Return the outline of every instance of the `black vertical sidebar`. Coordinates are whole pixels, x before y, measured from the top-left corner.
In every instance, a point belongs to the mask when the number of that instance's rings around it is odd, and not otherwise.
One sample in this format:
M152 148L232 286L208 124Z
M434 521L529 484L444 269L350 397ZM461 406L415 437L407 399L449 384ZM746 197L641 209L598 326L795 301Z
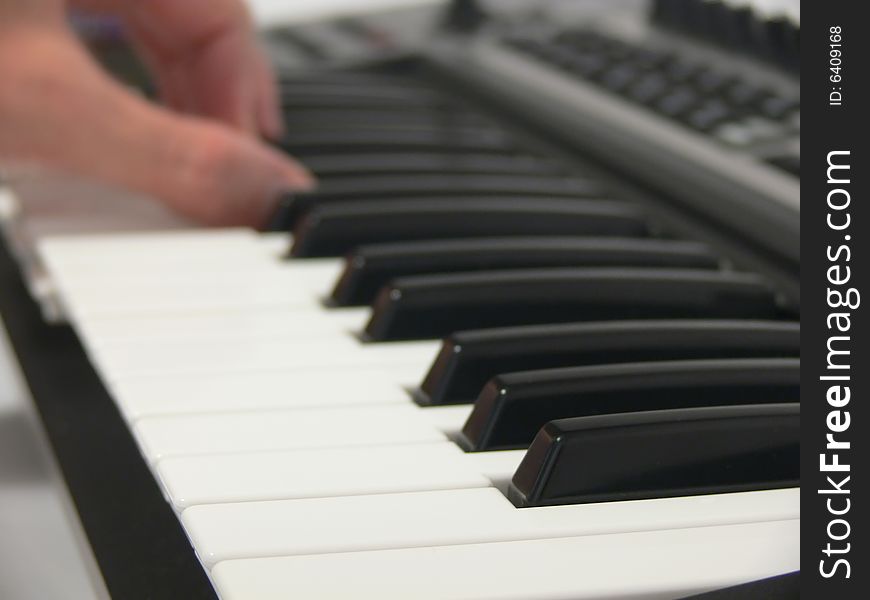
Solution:
M866 79L870 63L870 25L865 18L867 5L853 0L828 0L803 2L802 92L802 219L801 223L802 351L802 478L801 590L805 598L864 598L869 593L866 547L870 542L865 525L867 471L858 456L867 456L868 386L870 366L868 317L861 293L870 293L863 283L870 264L870 212L868 208L868 112L870 108Z

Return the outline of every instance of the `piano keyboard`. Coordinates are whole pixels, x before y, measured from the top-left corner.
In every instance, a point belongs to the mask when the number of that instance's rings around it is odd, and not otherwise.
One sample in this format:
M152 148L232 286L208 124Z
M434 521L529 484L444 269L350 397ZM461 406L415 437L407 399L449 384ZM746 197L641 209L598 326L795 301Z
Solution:
M331 291L312 273L338 270L336 264L282 262L272 235L257 237L242 231L109 237L45 242L43 251L83 339L203 561L223 597L281 597L290 592L343 598L360 584L398 598L421 575L420 553L435 553L449 565L464 564L466 554L477 558L457 571L457 579L432 588L430 597L476 597L473 592L522 595L517 575L501 579L505 589L483 584L508 564L535 566L554 577L552 598L568 593L593 597L625 588L613 578L615 572L632 572L632 584L670 596L789 571L797 567L798 490L785 489L517 509L506 498L507 485L527 453L522 449L466 453L455 442L474 407L465 404L422 407L406 391L419 382L440 349L437 341L366 344L357 339L350 324L330 322L346 308L323 309L317 299ZM106 311L100 297L119 297L130 286L112 276L113 265L141 274L142 289L168 302L163 311ZM296 278L299 303L278 299L264 309L259 292L269 270ZM217 288L252 291L247 311L243 299L196 314L188 312L191 297L213 297ZM287 332L240 332L251 312L288 319ZM764 542L733 572L708 568L755 538ZM783 334L796 329L788 323L694 322L712 329L771 327ZM360 558L345 579L324 590L322 570L343 569L349 554ZM561 549L578 559L572 568L550 561L545 568L538 553ZM593 554L597 582L576 577L580 558ZM710 544L710 556L689 552L704 570L682 561L686 548ZM796 354L795 339L770 345L770 355ZM418 564L395 581L384 569L406 564ZM766 359L768 372L789 366L789 358ZM691 322L668 320L654 323L664 332ZM599 323L574 326L595 336ZM135 330L142 313L153 326ZM297 336L292 322L310 322ZM618 548L631 542L634 559ZM740 370L762 359L741 359ZM174 297L185 301L174 308L167 306ZM655 554L674 563L650 562ZM128 299L142 298L135 285ZM647 575L636 577L635 560ZM223 268L222 254L234 267Z
M658 1L584 12L580 2L548 2L527 15L519 2L487 7L459 0L444 14L416 11L277 28L263 35L281 70L280 92L289 133L275 145L300 159L318 178L317 190L284 196L265 232L233 229L48 237L38 250L62 309L103 386L86 367L84 391L71 387L66 411L43 410L67 439L57 456L73 455L72 490L111 498L102 503L87 498L78 505L94 549L113 595L215 597L227 600L352 597L462 599L678 598L798 571L799 563L800 324L797 291L800 145L799 14L782 2ZM69 417L106 389L101 412L83 410L79 431ZM132 526L114 509L134 513Z
M223 230L49 238L39 248L67 314L222 599L307 597L528 598L675 597L798 570L799 324L765 276L733 268L713 247L672 233L645 207L621 196L616 182L561 160L468 103L421 79L356 70L300 76L282 83L293 118L284 146L310 165L322 183L316 192L285 198L270 233Z

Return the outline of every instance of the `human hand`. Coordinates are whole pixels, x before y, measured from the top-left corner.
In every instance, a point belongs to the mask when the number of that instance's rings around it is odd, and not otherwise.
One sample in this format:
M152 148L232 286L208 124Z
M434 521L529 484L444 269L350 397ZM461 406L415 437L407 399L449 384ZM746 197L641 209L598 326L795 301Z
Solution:
M153 74L167 107L157 106L132 93L102 71L65 25L63 0L0 0L0 164L39 164L148 193L183 214L214 225L239 224L258 226L266 222L279 191L310 188L313 179L302 166L256 139L260 135L280 137L282 127L272 73L257 45L248 14L239 0L74 0L74 6L115 13L123 19L137 48Z

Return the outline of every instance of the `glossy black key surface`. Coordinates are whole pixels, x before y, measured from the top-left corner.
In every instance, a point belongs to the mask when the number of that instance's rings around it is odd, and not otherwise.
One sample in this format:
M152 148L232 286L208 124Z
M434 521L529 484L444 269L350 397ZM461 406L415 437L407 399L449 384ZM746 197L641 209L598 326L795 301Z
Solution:
M417 276L397 279L382 289L373 305L373 314L365 330L365 338L375 341L441 338L459 330L577 321L622 320L645 318L778 318L779 312L774 297L761 277L749 274L682 269L630 268L578 268L488 272L468 274Z
M313 123L308 126L287 123L289 133L285 136L289 143L326 135L335 136L349 135L358 136L411 136L409 135L452 137L464 139L501 137L504 132L499 128L489 124L437 123L410 120L404 121L396 120L390 123L342 122L338 120L334 122Z
M514 476L508 491L509 498L516 506L523 507L615 501L773 489L799 486L799 451L800 409L798 404L763 404L759 405L669 410L566 419L548 423L539 432Z
M354 110L350 109L312 109L306 110L300 109L288 114L284 117L288 132L295 133L311 130L358 128L389 130L399 128L421 127L434 128L479 127L492 126L492 122L477 114L458 111L443 111L437 110L401 111L386 110L380 111L369 109Z
M449 131L421 131L417 132L401 131L336 131L320 133L307 133L291 134L277 145L292 154L300 155L345 154L349 152L477 152L515 154L516 150L508 135L498 130L491 130L484 133L476 133L472 135L464 135Z
M387 90L374 88L352 88L344 92L334 93L327 91L316 93L305 93L304 91L282 94L280 99L281 109L289 112L299 109L334 108L346 107L352 109L370 108L375 109L406 109L417 110L421 108L450 110L456 108L447 98L438 94L431 94L414 92L406 93L400 90Z
M718 262L705 245L700 243L634 238L546 237L530 238L512 237L506 238L429 241L373 245L357 248L350 257L331 295L332 303L341 306L370 305L381 287L396 278L413 275L546 267L612 266L627 267L717 268Z
M558 174L563 170L558 164L547 159L522 155L467 153L423 153L383 154L365 153L316 156L306 159L306 166L320 178L355 178L363 175L472 174L494 175L501 174L527 175L538 174Z
M410 79L403 74L379 73L356 70L325 69L321 70L301 72L295 71L278 71L278 82L281 89L290 89L296 86L315 85L331 85L341 87L352 85L363 87L375 87L420 88L428 90L432 87L418 80Z
M298 82L292 83L286 82L279 84L282 98L291 101L298 98L314 98L333 97L352 98L364 102L368 100L375 100L398 101L428 105L444 104L448 102L446 96L430 88L410 85L390 85L378 84L368 85L342 84L334 82Z
M525 371L498 375L484 386L458 440L465 449L473 451L519 448L527 446L544 423L557 419L615 413L727 405L799 401L800 381L800 360L791 358L753 358L641 362Z
M693 320L687 319L580 323L502 328L454 333L445 340L439 353L419 389L414 392L415 400L422 405L473 403L488 380L499 374L538 369L650 361L727 358L772 357L800 357L800 324L781 321L722 320Z
M415 240L485 237L501 237L509 235L544 236L589 235L638 236L646 235L647 226L642 214L633 206L625 203L606 201L530 198L440 198L425 200L332 203L312 209L301 218L293 231L292 256L300 257L342 256L358 246L366 244ZM283 216L291 222L294 216L291 205Z
M548 175L496 175L457 174L453 175L419 175L411 177L405 175L389 176L367 176L324 182L310 196L313 204L337 201L364 200L382 200L396 197L405 198L424 198L430 196L454 196L466 197L479 195L484 196L539 196L575 198L582 197L599 197L605 193L600 183L586 179ZM304 196L297 196L296 202L305 204Z

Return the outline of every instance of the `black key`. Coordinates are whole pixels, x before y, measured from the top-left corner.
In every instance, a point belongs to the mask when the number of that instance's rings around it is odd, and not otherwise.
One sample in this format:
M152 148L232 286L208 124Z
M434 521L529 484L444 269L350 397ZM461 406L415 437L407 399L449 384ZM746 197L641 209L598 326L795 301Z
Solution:
M800 357L800 328L799 323L741 320L648 320L530 326L458 332L447 338L419 390L415 390L415 400L422 405L473 403L488 380L499 374L530 370L632 362L725 358L782 357Z
M362 100L374 99L391 101L393 100L428 105L444 104L447 100L444 95L429 88L423 88L406 83L399 85L388 85L381 83L370 85L345 84L334 81L330 82L280 82L279 89L282 99L308 98L312 97L316 98L336 96L349 97Z
M332 303L341 306L367 305L371 303L380 289L391 280L400 277L425 274L550 267L594 266L700 268L717 268L718 262L706 246L698 243L629 238L552 237L529 238L511 237L506 238L429 241L365 246L356 249L348 259L344 270L331 295Z
M278 144L282 149L296 155L310 155L358 153L365 152L477 152L515 154L515 149L509 136L498 130L494 130L478 135L462 135L455 132L425 131L416 132L400 131L393 132L341 131L292 135Z
M535 195L558 198L600 197L604 191L598 182L574 177L561 177L550 175L459 175L377 176L360 177L324 182L313 193L296 195L293 201L301 208L313 205L322 205L327 203L357 200L385 200L393 198L410 198L421 199L434 196L472 197L477 196L489 197L496 196L503 197Z
M513 478L508 494L514 505L521 507L631 500L797 487L800 480L800 407L796 404L764 404L760 405L669 410L566 419L548 423L538 434Z
M267 33L268 37L281 43L290 48L296 53L301 53L316 62L326 59L330 53L319 43L306 37L296 30L289 28L283 28L278 30Z
M392 130L397 129L422 128L436 129L465 128L491 126L492 122L472 113L422 110L418 111L400 111L355 110L343 109L336 110L315 109L311 110L297 110L284 116L288 131L295 133L313 130L343 130L347 128Z
M393 154L367 154L358 154L314 156L306 160L306 166L320 178L347 177L358 177L362 175L421 174L508 174L525 175L550 173L555 174L562 170L558 165L548 160L530 156L516 156L496 154L467 154L457 153L443 154L421 153Z
M323 69L301 73L295 71L283 73L279 72L279 85L283 88L290 88L297 85L334 85L340 87L352 85L362 87L418 87L424 89L431 89L426 84L410 77L397 74L378 73L359 71L347 71Z
M296 257L342 256L357 247L366 244L418 240L454 239L479 237L592 235L611 236L644 236L647 232L647 225L641 213L633 206L626 203L607 201L556 199L543 197L513 198L459 198L449 197L426 200L406 200L334 203L314 208L301 218L294 229L292 255ZM293 214L288 212L288 218L293 219Z
M800 360L787 358L755 358L703 360L661 361L602 365L528 371L498 375L484 386L457 441L468 451L479 451L527 447L538 430L551 420L607 414L671 409L750 404L799 402L800 382Z
M333 123L314 123L309 126L294 126L290 122L289 127L290 134L285 137L290 141L300 138L304 139L313 135L337 135L351 133L357 136L366 135L373 136L378 135L411 134L440 135L446 137L454 136L466 138L472 138L476 136L504 136L503 130L490 125L469 125L458 123L429 123L420 121L416 122L409 120L401 121L397 120L391 123L352 123L337 121Z
M447 98L439 94L379 88L375 86L370 88L355 87L333 92L312 90L311 94L302 89L283 94L280 99L281 108L286 111L292 111L298 109L312 109L330 107L345 107L354 109L369 108L386 109L390 108L431 109L456 109Z
M377 341L441 338L455 331L517 325L645 318L774 318L779 314L772 294L759 276L747 274L683 269L578 268L574 269L549 269L420 276L397 279L381 290L373 306L373 314L365 330L366 339Z

